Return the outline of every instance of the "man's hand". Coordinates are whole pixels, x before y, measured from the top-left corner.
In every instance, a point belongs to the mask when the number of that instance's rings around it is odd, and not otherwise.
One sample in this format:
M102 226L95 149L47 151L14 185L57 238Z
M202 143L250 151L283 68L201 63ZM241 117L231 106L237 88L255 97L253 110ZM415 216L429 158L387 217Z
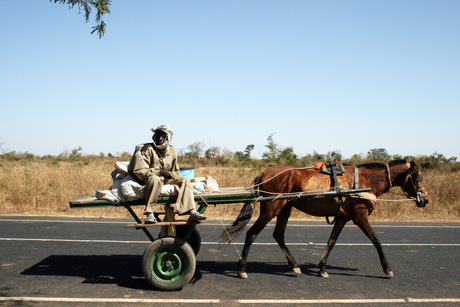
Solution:
M165 179L169 179L173 178L173 176L171 172L169 171L161 170L160 172L160 176L164 177Z

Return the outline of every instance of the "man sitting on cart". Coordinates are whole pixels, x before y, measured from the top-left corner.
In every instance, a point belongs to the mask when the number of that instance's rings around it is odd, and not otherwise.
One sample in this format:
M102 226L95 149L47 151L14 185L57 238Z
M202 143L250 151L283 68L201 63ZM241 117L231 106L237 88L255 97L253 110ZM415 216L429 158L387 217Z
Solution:
M189 180L181 175L177 160L177 153L175 148L170 144L173 133L168 125L162 125L154 129L150 129L154 133L152 137L153 143L148 143L137 145L132 158L128 166L128 173L145 185L145 210L144 214L147 215L145 223L152 224L157 222L153 212L159 195L164 184L172 184L178 186L179 190L176 204L175 205L176 209L180 215L190 214L189 220L203 220L207 218L204 214L199 213L196 209L192 187Z

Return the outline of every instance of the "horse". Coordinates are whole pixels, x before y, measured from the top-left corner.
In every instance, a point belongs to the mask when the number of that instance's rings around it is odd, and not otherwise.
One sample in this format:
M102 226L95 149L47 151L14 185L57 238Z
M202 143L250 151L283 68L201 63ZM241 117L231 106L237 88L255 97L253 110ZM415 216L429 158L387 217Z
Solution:
M377 250L381 265L385 274L392 277L394 274L383 251L381 242L372 228L368 218L373 211L377 198L395 186L401 187L407 197L414 200L418 207L425 207L428 203L428 194L422 183L422 177L415 162L408 163L404 160L395 160L387 164L381 163L370 163L354 166L343 164L345 171L342 175L336 177L341 188L349 188L366 187L371 189L369 193L348 194L337 197L295 197L291 199L276 199L268 201L260 201L260 215L254 224L247 232L244 247L240 256L237 275L241 278L248 278L246 271L247 258L251 245L267 224L275 217L277 218L273 236L286 257L289 268L296 274L301 274L301 270L285 243L285 230L293 207L307 214L315 216L335 216L333 229L327 242L327 248L318 265L319 270L318 275L325 278L329 277L326 268L327 259L346 223L352 220L370 240ZM253 181L260 197L312 191L321 191L330 190L335 183L328 174L323 173L315 167L300 167L285 165L268 168ZM221 233L219 237L222 243L229 243L242 232L253 214L254 203L248 202L242 208L240 214L233 224Z

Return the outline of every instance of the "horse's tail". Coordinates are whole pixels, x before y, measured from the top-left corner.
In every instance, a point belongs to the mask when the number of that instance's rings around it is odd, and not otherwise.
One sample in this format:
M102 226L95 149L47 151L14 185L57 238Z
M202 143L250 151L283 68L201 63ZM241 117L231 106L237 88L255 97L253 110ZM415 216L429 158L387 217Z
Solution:
M255 202L246 202L242 208L239 215L232 225L226 228L218 237L221 243L224 244L230 243L240 235L243 231L250 220L254 212ZM263 174L262 174L255 178L254 183L255 187L259 184Z
M250 220L253 214L254 210L254 203L248 201L243 207L239 215L232 225L228 227L217 237L220 241L220 243L225 244L231 243L235 239L241 234Z

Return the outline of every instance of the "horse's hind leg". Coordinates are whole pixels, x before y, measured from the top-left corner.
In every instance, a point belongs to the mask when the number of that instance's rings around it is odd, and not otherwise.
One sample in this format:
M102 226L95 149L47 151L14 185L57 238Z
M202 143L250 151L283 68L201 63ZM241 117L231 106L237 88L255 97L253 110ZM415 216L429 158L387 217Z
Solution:
M353 221L366 235L372 242L375 247L377 250L382 268L383 268L384 273L391 277L395 276L392 270L389 265L388 261L385 256L381 243L379 239L373 230L367 217L367 216L357 220L353 220Z
M274 231L273 236L285 255L290 268L294 273L301 274L301 271L294 258L287 247L285 243L285 231L287 224L289 218L291 213L292 207L291 205L286 205L277 217L276 225Z
M238 271L237 273L240 278L248 278L246 271L247 258L251 244L253 243L261 231L262 231L269 221L271 221L273 217L272 215L264 214L262 210L262 203L261 206L261 212L259 217L251 228L247 231L246 236L245 242L238 264Z
M334 247L339 236L341 232L347 221L346 217L341 214L336 218L336 219L331 233L327 243L327 248L318 265L319 269L318 275L322 277L326 278L330 277L326 271L326 267L327 259L330 253Z

